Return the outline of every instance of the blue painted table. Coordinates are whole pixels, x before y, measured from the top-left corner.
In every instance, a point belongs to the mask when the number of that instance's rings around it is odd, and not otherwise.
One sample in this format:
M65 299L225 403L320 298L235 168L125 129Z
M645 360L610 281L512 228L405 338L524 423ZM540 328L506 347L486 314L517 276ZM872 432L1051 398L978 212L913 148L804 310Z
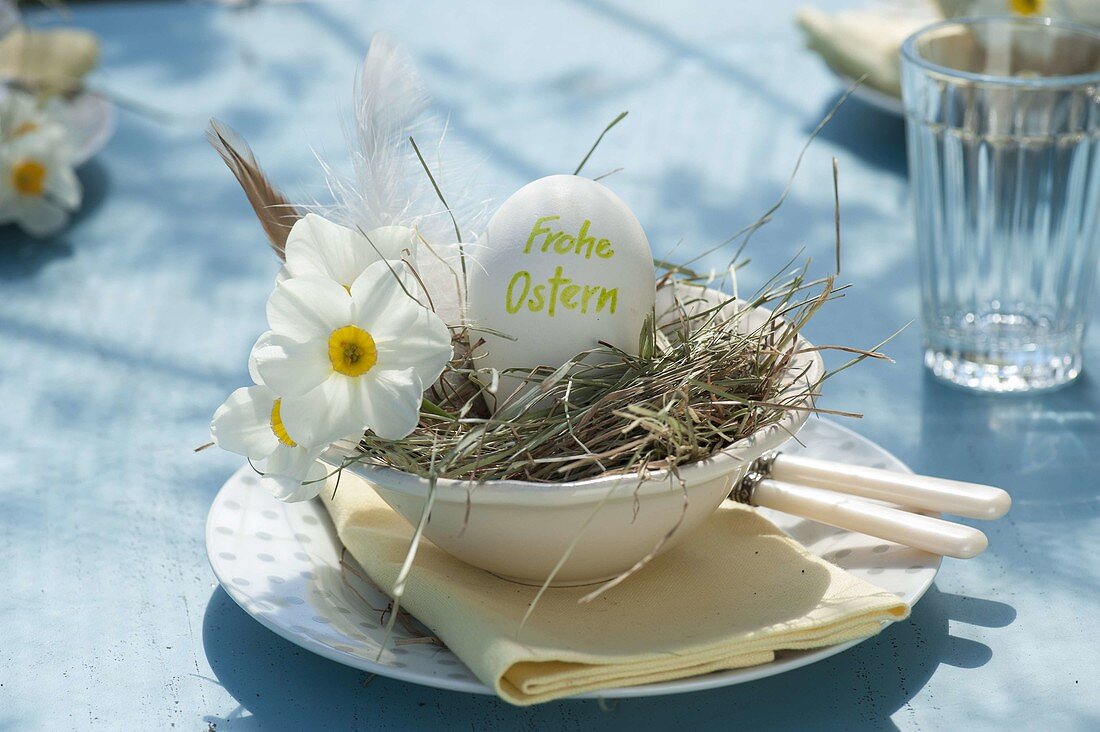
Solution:
M87 205L69 231L42 243L0 230L0 729L286 729L422 727L976 729L1100 728L1100 647L1095 630L1100 592L1100 387L1090 374L1062 392L1040 397L990 398L961 393L932 382L919 364L919 335L911 328L888 347L896 365L867 364L830 382L825 405L865 412L853 426L922 471L1002 485L1016 498L1011 516L989 527L990 551L972 562L950 561L911 618L839 657L759 683L675 697L625 701L607 712L592 701L567 701L519 711L501 702L375 678L318 658L280 639L246 616L216 585L203 555L203 521L212 497L239 459L213 450L196 455L213 408L246 378L245 353L264 325L264 305L276 266L238 189L201 135L208 116L222 117L246 134L273 177L297 196L324 196L310 146L336 155L342 147L335 109L349 103L352 75L373 31L386 28L408 44L459 139L488 158L484 173L506 194L528 180L572 167L604 124L624 108L632 114L589 162L593 171L625 166L610 182L638 213L658 254L682 238L681 255L696 253L752 220L778 197L804 138L838 96L837 84L802 44L793 26L794 1L744 2L531 1L477 5L337 2L265 5L242 12L214 5L135 2L75 6L72 20L101 34L105 53L95 83L160 114L122 112L117 137L82 173ZM814 342L872 344L917 315L917 296L901 122L852 101L809 151L786 207L755 241L742 287L760 282L801 246L827 270L832 256L831 156L840 158L846 277L856 286L809 329ZM1100 358L1094 333L1087 356L1096 374Z

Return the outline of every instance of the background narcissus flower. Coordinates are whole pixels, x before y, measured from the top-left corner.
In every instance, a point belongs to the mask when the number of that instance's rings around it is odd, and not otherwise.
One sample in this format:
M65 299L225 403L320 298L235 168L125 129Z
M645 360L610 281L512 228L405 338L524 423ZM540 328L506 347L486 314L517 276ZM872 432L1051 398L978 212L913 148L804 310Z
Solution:
M82 198L82 188L72 166L72 150L67 131L50 113L48 107L40 107L28 100L29 95L10 91L0 102L0 224L15 223L33 236L47 236L57 232L67 224L71 213L79 208Z

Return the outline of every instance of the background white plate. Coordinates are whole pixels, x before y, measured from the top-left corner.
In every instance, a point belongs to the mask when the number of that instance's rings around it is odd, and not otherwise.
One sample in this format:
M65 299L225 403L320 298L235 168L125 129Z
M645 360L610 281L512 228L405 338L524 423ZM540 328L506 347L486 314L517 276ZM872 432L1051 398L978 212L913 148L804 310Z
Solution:
M65 124L73 138L75 148L74 165L78 166L86 162L103 149L114 133L116 126L116 106L98 92L83 91L65 102L63 115Z
M482 694L492 694L448 649L414 640L429 633L415 622L395 624L394 638L378 659L385 632L382 614L389 600L368 581L349 555L341 566L342 547L320 501L284 505L261 488L251 468L246 465L228 480L213 502L206 525L206 546L211 565L223 588L243 609L268 628L304 648L341 663L370 672L435 687ZM762 509L769 518L814 553L913 604L926 592L937 572L941 558L913 549ZM610 689L587 695L607 698L657 695L719 687L774 675L832 656L860 642L852 642L815 650L780 652L772 663L650 685ZM885 450L845 428L819 419L811 419L799 434L805 448L791 440L785 451L909 473L908 468Z

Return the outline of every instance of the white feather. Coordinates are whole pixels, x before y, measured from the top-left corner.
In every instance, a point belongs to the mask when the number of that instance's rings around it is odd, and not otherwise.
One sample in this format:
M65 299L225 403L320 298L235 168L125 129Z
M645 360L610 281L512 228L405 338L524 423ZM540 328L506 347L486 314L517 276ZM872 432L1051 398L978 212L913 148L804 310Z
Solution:
M447 144L447 155L443 156L447 125L429 112L430 100L408 53L382 33L374 35L366 57L356 76L353 117L345 129L352 167L350 178L339 173L337 167L322 161L329 187L339 204L330 214L348 225L366 230L385 225L417 226L432 242L455 242L454 229L447 208L443 205L408 139L414 137L461 228L464 240L480 228L488 202L476 198L477 187L473 181L479 164L468 162L454 144Z
M413 133L418 120L427 110L429 99L410 58L405 51L383 34L376 34L372 40L368 53L357 75L354 99L354 128L350 142L356 186L349 200L344 200L350 214L372 228L404 222L420 185L411 177L414 160L408 138Z
M454 260L455 227L450 218L454 214L464 242L475 241L489 210L489 201L474 180L480 165L448 142L446 160L443 151L448 126L429 111L430 100L408 53L384 34L375 34L356 79L352 120L344 126L352 170L351 176L342 175L333 165L321 160L329 188L338 203L333 207L312 206L343 225L364 231L389 224L416 227L423 238L441 254L449 267L426 267L425 282L440 301L464 300L464 293L439 292L455 288L450 266L458 270L460 263ZM408 138L414 137L451 209L443 205Z

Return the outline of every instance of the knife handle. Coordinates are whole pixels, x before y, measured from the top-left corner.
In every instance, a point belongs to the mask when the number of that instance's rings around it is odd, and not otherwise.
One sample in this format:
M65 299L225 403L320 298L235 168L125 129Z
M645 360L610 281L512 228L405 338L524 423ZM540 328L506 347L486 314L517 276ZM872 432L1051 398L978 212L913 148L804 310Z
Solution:
M991 486L891 471L778 453L771 462L768 477L790 484L814 487L840 493L894 503L909 508L919 509L978 519L992 520L1003 516L1011 507L1011 498L1006 491Z
M988 544L987 537L980 531L972 527L856 499L831 491L783 483L768 479L761 479L753 487L750 503L840 528L865 534L940 555L965 559L975 557L984 551Z

